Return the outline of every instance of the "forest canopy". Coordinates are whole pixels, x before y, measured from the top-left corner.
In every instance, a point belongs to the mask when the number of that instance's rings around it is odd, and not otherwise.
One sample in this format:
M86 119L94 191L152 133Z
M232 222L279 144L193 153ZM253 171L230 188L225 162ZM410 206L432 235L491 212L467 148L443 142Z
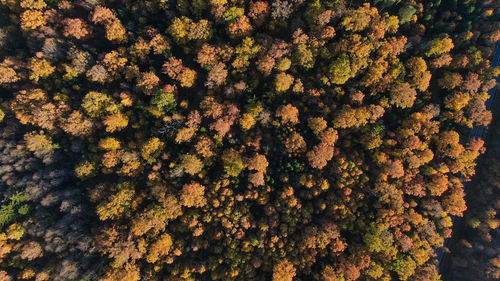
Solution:
M464 185L475 173L476 159L486 151L481 137L469 137L470 128L488 125L493 117L486 105L500 71L491 61L500 33L500 2L489 0L378 0L372 1L306 0L0 0L0 280L194 281L201 280L345 281L350 280L440 280L437 251L452 234L452 217L461 217L466 209Z

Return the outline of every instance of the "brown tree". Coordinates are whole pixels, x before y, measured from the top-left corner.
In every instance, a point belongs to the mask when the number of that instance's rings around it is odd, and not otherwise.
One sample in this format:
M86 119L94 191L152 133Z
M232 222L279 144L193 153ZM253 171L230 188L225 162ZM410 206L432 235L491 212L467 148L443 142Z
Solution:
M64 28L63 32L64 36L69 37L71 36L77 39L86 39L90 37L92 33L92 31L90 27L86 22L81 19L77 18L68 18L62 21L63 25L64 23Z
M297 108L290 104L286 104L288 105L281 106L277 109L276 113L276 117L281 118L280 123L284 125L289 123L289 124L293 125L299 123L299 119L298 118L299 112Z
M328 161L332 159L333 157L334 151L334 147L323 144L321 144L313 147L313 149L306 154L306 156L308 160L311 167L321 169L327 165Z
M195 182L191 182L190 184L185 184L182 188L182 190L180 196L181 203L183 206L190 207L203 207L206 203L206 199L204 198L205 190L205 186Z
M391 89L389 94L390 94L389 102L390 104L400 108L407 108L412 107L416 98L417 94L417 92L407 83L396 83Z

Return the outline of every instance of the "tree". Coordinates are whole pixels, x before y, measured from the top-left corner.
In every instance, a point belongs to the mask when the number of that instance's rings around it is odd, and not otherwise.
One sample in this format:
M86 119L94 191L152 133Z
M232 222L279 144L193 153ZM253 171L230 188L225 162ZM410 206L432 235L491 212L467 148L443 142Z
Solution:
M35 80L33 81L38 82L40 78L46 78L50 76L54 72L56 68L50 64L50 62L45 59L41 59L33 58L30 62L29 67L31 71L30 75L30 79Z
M141 156L146 160L148 164L150 164L154 163L161 153L164 147L164 143L158 138L156 137L152 137L154 138L151 138L142 145L141 152Z
M117 192L111 195L108 200L100 204L97 208L97 213L100 220L117 219L124 215L124 213L128 211L131 205L135 191L131 183L125 182L116 186Z
M212 28L210 22L206 20L200 20L200 21L196 23L192 23L189 28L188 37L188 39L193 40L208 41L212 35Z
M51 137L44 134L44 132L36 133L38 132L32 132L24 134L24 138L25 142L26 142L26 146L29 150L33 152L40 151L49 151L53 149L53 145Z
M94 124L79 111L75 110L66 118L62 121L61 127L65 132L74 136L82 136L87 135L91 133Z
M297 64L307 69L309 69L313 67L315 62L315 58L310 48L305 44L300 44L298 45L297 45L294 51L293 59L297 62Z
M233 38L238 38L248 36L253 30L253 28L250 22L249 18L243 15L228 25L228 32L230 37Z
M204 68L209 70L213 68L217 63L219 61L219 57L217 55L217 47L211 45L206 43L204 43L201 47L197 54L197 62Z
M82 161L82 162L78 164L75 168L75 175L79 178L81 179L88 178L95 175L96 169L96 164L89 161Z
M0 64L0 72L4 74L1 76L0 77L0 84L3 84L14 83L20 80L20 78L16 72L13 68L3 64L4 63Z
M365 3L363 6L357 9L348 10L345 15L340 24L345 30L355 32L361 31L365 29L369 26L372 16L377 13L377 8L371 8L369 3Z
M460 144L459 139L460 137L458 133L450 130L451 131L446 131L440 132L436 139L436 146L437 155L444 158L445 157L458 158L463 151L464 151L464 147Z
M197 130L197 128L195 127L185 127L180 129L177 131L176 140L175 138L176 143L180 143L187 142L194 136Z
M261 50L261 46L257 44L256 43L254 39L250 37L246 37L242 40L241 44L236 47L235 51L236 55L236 59L235 59L232 64L234 68L235 67L239 70L245 70L249 63L248 61L253 58L257 56L258 52Z
M327 122L321 117L311 117L313 118L308 118L308 126L313 132L316 135L320 134L321 132L327 128Z
M104 66L98 64L96 65L95 65L86 72L86 74L87 78L91 81L96 82L103 84L107 82L109 82L110 78L109 74L105 68Z
M333 120L333 124L334 128L350 128L355 127L355 128L366 125L369 121L370 117L370 111L365 107L357 108L353 108L349 105L345 105L340 108Z
M184 16L179 18L177 17L173 19L171 25L169 26L168 31L177 42L182 44L186 42L190 26L192 24L192 20Z
M260 154L256 154L251 158L249 159L248 164L248 169L253 170L259 171L265 173L268 165L270 165L269 164L265 156Z
M296 275L296 270L292 263L291 263L286 259L282 259L274 265L273 270L273 275L272 280L275 281L292 281L294 276Z
M251 1L250 4L249 10L250 10L248 14L251 19L252 19L254 24L257 26L261 25L265 22L267 17L268 17L270 12L269 9L269 5L267 2L263 1Z
M173 240L171 236L169 234L165 233L160 236L154 243L152 243L148 249L148 253L146 257L146 260L150 263L154 263L158 261L161 257L165 256L169 253L172 248L173 244Z
M403 6L400 10L399 8L398 14L400 21L399 19L400 24L404 24L410 21L413 16L417 11L412 5L408 5L404 7Z
M278 92L284 92L288 90L291 86L292 85L294 80L293 76L290 75L283 72L280 73L276 75L274 85L275 83L275 90Z
M343 53L329 65L328 77L331 83L336 84L342 84L346 83L348 79L354 77L355 73L352 72L351 67L351 63L347 53Z
M290 104L286 104L288 105L283 105L278 108L276 112L276 117L280 118L281 122L280 123L284 125L289 123L292 125L299 123L299 119L298 118L299 112L297 108Z
M105 55L103 61L104 66L105 66L107 71L111 73L111 75L115 76L119 75L119 72L123 70L125 66L128 61L128 59L124 57L119 53L118 52L113 50Z
M81 19L77 18L68 18L62 21L63 25L64 23L64 28L63 32L64 36L69 37L71 36L77 39L85 39L90 37L92 33L91 29L87 23Z
M196 71L188 68L184 68L179 79L180 81L180 85L183 87L192 87L194 84L196 79L197 73Z
M251 129L256 123L257 122L251 113L244 113L240 119L240 123L242 130L247 131Z
M142 73L140 77L138 79L137 86L143 90L143 91L146 95L150 95L153 91L159 84L160 80L155 74L151 72L146 72L148 73Z
M40 10L44 9L47 5L44 0L23 0L19 2L20 7L21 7L25 9Z
M249 182L254 186L260 186L265 185L264 173L262 172L256 172L251 174L250 174L249 178Z
M163 53L171 48L171 47L166 37L160 34L156 34L151 40L149 43L150 48L153 50L153 53L158 55Z
M158 91L155 91L152 99L151 100L151 104L156 106L159 111L169 112L175 109L176 105L177 105L176 101L175 96L174 94L169 92L165 92L161 90L156 90Z
M123 43L127 41L128 40L125 27L122 24L118 19L116 19L105 25L106 33L106 38L111 41L113 41L117 43Z
M312 168L314 168L321 169L327 165L327 162L333 158L334 148L331 146L330 146L322 144L312 147L314 148L306 154L306 156Z
M322 131L319 135L319 140L320 138L321 143L329 146L333 146L336 142L338 139L338 132L332 128L327 128L327 129Z
M168 75L171 78L179 81L181 86L186 87L190 87L194 84L196 77L196 71L195 71L183 66L182 61L171 56L168 61L163 64L162 68L164 73Z
M246 168L246 165L243 159L239 153L232 149L225 151L222 156L222 158L224 169L227 175L234 177L237 177L242 171L242 170Z
M459 73L453 72L445 72L443 76L443 77L438 80L438 85L442 88L447 90L451 90L456 88L457 87L462 84L463 80L461 75Z
M420 57L412 57L406 62L407 72L408 70L407 76L410 80L410 84L417 89L421 91L425 91L428 88L432 74L427 70L427 65L424 59Z
M136 61L142 61L146 60L151 50L149 43L141 37L139 37L136 41L131 47L129 53L134 57L132 58ZM154 76L154 73L150 72L146 73L142 75L146 75L150 76L152 73Z
M244 9L239 7L230 7L224 12L223 17L224 21L230 22L244 15Z
M227 75L228 75L228 71L225 64L221 62L215 64L210 70L208 74L206 83L205 84L207 87L212 89L219 86L223 85L226 81Z
M293 11L292 4L287 1L277 0L272 3L271 8L271 17L274 19L287 19Z
M206 200L204 197L205 190L205 186L195 182L190 182L192 183L183 185L180 197L181 204L184 206L189 207L202 207L206 204Z
M139 281L141 278L140 272L140 268L137 265L133 264L128 264L128 263L123 267L113 268L108 271L107 272L105 276L100 280L105 281L118 281L122 280L135 281Z
M273 67L274 69L275 63L275 59L268 55L267 55L260 57L256 63L257 65L257 69L266 76L271 74Z
M27 31L34 30L45 25L47 21L47 18L43 11L37 10L25 10L22 14L20 20L21 18L21 27L22 29Z
M414 260L408 255L401 255L398 259L391 264L391 269L395 271L398 275L401 281L402 280L406 280L413 275L417 266Z
M298 133L297 132L293 132L289 137L285 138L284 143L285 146L287 151L292 155L298 154L305 151L306 145L306 144L302 136Z
M88 115L95 118L101 118L108 114L113 114L119 112L119 106L115 102L112 97L106 94L98 92L92 91L87 93L82 100L82 106Z
M127 127L129 119L127 116L120 112L119 112L112 114L105 118L103 122L106 127L106 131L111 133L117 131L119 131Z
M417 92L407 83L396 83L398 84L394 84L390 91L390 97L389 102L390 104L400 108L408 108L412 107L416 98L417 94Z
M98 145L100 146L98 147L104 150L116 150L121 148L121 142L117 139L113 137L107 137L100 140Z
M20 257L23 259L30 261L38 258L43 256L43 250L40 244L34 241L31 241L22 248L22 251Z
M209 138L205 136L202 136L196 144L195 147L197 153L201 156L206 158L210 157L214 155L214 151L215 145L213 141Z
M111 22L112 21L116 20L116 17L109 8L104 7L100 6L96 6L92 14L91 21L95 23Z
M438 56L449 52L454 46L453 42L451 38L446 37L444 38L436 38L431 41L428 50L425 54L428 57L434 56Z
M306 20L310 26L314 25L317 21L318 20L318 16L326 10L324 6L319 0L312 2L309 4L307 9L305 13Z
M399 178L404 176L404 167L401 161L400 160L396 160L392 161L393 160L388 160L386 163L385 168L385 172L390 176L394 178Z
M393 235L388 230L388 226L381 224L371 223L369 226L368 231L363 237L363 241L367 246L369 251L378 253L381 252L386 252L392 250L393 239Z
M196 156L189 154L185 154L180 157L180 162L179 167L182 169L187 173L191 175L195 175L202 171L203 165L203 163Z

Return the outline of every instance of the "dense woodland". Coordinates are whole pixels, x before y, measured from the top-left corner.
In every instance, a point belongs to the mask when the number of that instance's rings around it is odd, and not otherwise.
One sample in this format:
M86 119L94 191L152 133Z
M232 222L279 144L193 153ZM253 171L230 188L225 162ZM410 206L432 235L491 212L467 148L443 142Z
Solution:
M194 281L201 280L345 281L350 280L441 280L436 252L452 233L452 216L461 217L467 208L463 184L475 174L476 160L485 150L483 139L467 137L472 126L488 126L493 114L486 109L487 91L495 87L500 68L490 66L495 44L500 38L500 2L495 0L383 0L367 1L333 0L135 0L0 0L0 267L0 280ZM495 205L468 218L470 225L488 235L489 228L496 229L498 202L488 203ZM492 197L498 190L498 181L485 183ZM499 255L490 263L497 268L492 278L498 278Z

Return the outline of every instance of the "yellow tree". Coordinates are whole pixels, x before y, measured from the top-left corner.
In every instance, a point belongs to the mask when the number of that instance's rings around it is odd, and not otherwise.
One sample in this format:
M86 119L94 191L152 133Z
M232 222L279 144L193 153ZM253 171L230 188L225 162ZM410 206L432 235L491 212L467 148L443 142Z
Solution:
M167 255L170 251L173 245L173 241L171 236L169 234L165 233L160 236L155 242L150 245L148 249L148 253L146 257L147 262L151 263L155 263L156 262L162 257Z
M144 143L141 149L141 156L150 164L154 163L161 153L164 146L164 144L159 138L155 137L153 137Z
M282 259L276 263L273 268L273 272L272 279L274 281L292 281L296 274L296 270L292 263L287 260L288 259Z
M25 10L21 15L21 27L22 29L27 31L34 30L46 24L47 20L47 18L44 13L43 11L37 10Z
M31 71L29 78L35 81L36 82L41 78L46 78L50 76L55 70L56 68L50 64L49 60L43 59L33 58L30 62L29 64L29 68Z
M125 128L128 124L129 120L128 116L120 112L118 112L107 116L103 122L103 123L106 127L106 131L111 133L117 131L119 131Z
M31 151L34 152L44 150L51 150L53 149L53 145L52 140L49 136L46 135L42 132L38 133L36 132L32 132L24 135L24 139L26 143L26 147Z
M290 75L283 72L280 73L276 75L274 83L275 89L278 92L284 92L288 90L291 86L292 85L294 80L293 76Z
M121 217L130 207L132 202L135 191L131 183L126 182L116 186L117 192L112 195L104 202L100 204L97 208L97 213L101 221L102 220L113 219L117 219Z

